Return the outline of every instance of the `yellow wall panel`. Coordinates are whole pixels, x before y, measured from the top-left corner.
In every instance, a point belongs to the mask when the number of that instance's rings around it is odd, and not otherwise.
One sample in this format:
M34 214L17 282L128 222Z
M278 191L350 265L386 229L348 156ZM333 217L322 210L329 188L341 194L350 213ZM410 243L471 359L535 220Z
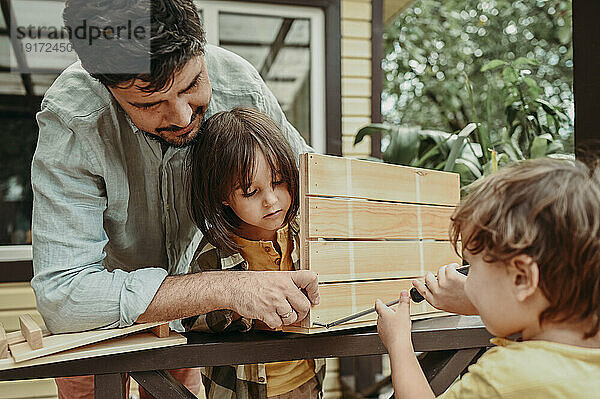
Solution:
M0 283L0 310L19 309L28 309L36 307L35 296L32 288L29 283Z
M342 37L353 38L371 39L371 33L372 27L369 21L343 20L342 23Z
M347 136L351 135L351 136L355 135L358 130L363 126L370 123L371 120L370 117L342 117L342 133Z
M344 98L342 102L342 111L343 115L348 116L365 116L370 117L371 113L371 102L370 98Z
M371 97L371 79L363 78L342 78L342 97Z
M12 381L4 381L0 382L0 399L13 399L36 398L48 398L57 397L57 388L54 379L40 379L38 380Z
M365 156L370 154L371 150L371 141L370 137L365 137L358 145L354 146L354 136L343 136L342 139L343 148L342 149L344 154L348 156Z
M22 314L30 314L33 318L40 326L44 326L43 320L41 316L36 309L18 309L16 310L4 310L0 311L0 321L4 326L7 332L15 331L20 329L18 316Z
M342 38L342 57L349 57L358 58L371 59L371 39L358 39Z
M371 4L366 2L350 0L343 0L341 4L341 13L342 19L353 19L371 21Z
M371 59L360 59L344 58L342 61L342 77L354 77L371 78Z

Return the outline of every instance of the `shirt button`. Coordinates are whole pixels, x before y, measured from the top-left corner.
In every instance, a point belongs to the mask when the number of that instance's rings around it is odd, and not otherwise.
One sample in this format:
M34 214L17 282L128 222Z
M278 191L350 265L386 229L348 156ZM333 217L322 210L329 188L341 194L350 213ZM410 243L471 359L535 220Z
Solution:
M258 380L260 383L264 383L265 382L265 378L263 377L259 377Z

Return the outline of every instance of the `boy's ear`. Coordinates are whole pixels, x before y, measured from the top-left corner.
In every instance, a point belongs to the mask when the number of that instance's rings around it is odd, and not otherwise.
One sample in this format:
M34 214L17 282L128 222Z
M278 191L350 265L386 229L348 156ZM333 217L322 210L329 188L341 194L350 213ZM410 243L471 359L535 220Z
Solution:
M539 283L539 268L537 263L529 256L524 254L520 254L510 259L509 263L513 289L516 298L520 301L524 301L533 295L537 290Z
M222 204L226 206L230 206L228 202L226 201L222 201Z

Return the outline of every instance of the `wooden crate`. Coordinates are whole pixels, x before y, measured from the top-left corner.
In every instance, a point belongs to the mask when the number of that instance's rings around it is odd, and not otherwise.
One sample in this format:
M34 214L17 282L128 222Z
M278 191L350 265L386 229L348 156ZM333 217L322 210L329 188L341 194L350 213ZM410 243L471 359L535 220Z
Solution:
M319 275L320 304L312 308L308 317L297 325L285 327L284 331L307 333L329 331L320 326L372 307L378 297L386 303L396 299L402 289L410 289L412 279L424 276L428 271L435 272L442 265L461 261L448 239L450 217L460 200L460 190L458 174L317 154L301 154L300 161L300 237L301 268L314 271ZM411 316L421 318L444 314L425 303L417 304L411 303ZM377 315L372 313L334 328L342 329L376 324Z

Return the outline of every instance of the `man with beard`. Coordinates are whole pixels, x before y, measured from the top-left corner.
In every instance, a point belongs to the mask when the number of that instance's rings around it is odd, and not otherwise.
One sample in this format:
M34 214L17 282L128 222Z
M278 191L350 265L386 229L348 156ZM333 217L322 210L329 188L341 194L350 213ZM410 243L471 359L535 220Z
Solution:
M202 120L217 112L239 106L256 107L278 123L296 154L311 149L286 119L275 98L251 65L233 53L204 43L204 33L192 0L116 0L101 2L67 0L64 15L65 25L72 28L71 42L80 60L66 69L46 92L38 116L39 138L32 165L34 277L31 282L36 294L38 309L51 332L57 333L129 326L135 323L179 319L220 309L230 309L244 317L262 320L273 328L305 318L311 304L318 303L317 277L311 272L217 272L184 275L201 237L187 210L185 162L188 146L196 138ZM104 27L104 36L94 39L75 34L82 24L90 29ZM59 379L59 398L78 391L64 379ZM180 378L194 388L199 384L197 373L190 377L188 373ZM117 28L137 27L133 35L116 37ZM149 60L149 70L142 71Z

